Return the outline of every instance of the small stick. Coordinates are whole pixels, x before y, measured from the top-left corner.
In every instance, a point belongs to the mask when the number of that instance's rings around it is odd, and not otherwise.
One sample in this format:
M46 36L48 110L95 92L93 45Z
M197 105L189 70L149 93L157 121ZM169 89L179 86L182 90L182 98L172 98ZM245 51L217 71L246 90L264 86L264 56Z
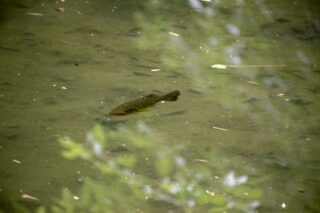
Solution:
M254 67L258 67L256 68L263 67L286 67L286 65L279 65L273 64L275 65L271 65L265 64L267 65L226 65L226 67L235 68L241 68Z
M173 32L172 32L167 33L173 36L178 37L180 36L180 34Z
M228 131L230 130L222 128L214 126L211 128L218 130L224 131Z
M43 16L45 15L41 13L27 12L27 15L39 16Z
M210 161L203 159L193 159L194 163L195 162L208 163Z
M258 65L260 64L256 65L231 65L217 64L213 64L215 65L211 65L211 68L221 69L232 68L253 68L270 67L285 67L288 65L284 65L270 64L271 65L266 64Z
M36 202L40 201L39 198L26 194L23 194L21 197L23 200L32 202Z

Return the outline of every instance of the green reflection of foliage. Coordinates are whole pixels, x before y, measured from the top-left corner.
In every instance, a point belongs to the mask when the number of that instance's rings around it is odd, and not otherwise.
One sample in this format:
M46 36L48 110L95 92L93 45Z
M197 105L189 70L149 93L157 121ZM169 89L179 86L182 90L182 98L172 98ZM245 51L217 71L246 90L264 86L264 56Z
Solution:
M202 13L198 12L191 8L187 1L161 1L150 0L144 2L144 9L135 13L135 21L142 29L142 35L137 43L139 48L146 50L153 50L153 52L158 53L160 59L164 66L169 69L184 75L190 82L193 89L203 92L207 92L212 90L212 82L207 80L207 73L211 73L210 65L222 60L223 50L224 46L211 45L213 36L219 36L223 34L222 27L217 25L217 20ZM220 48L218 53L217 48Z
M248 183L243 184L232 187L226 187L222 178L217 178L213 173L222 175L223 171L214 171L206 164L186 160L180 153L179 147L169 147L161 140L161 136L156 134L144 123L138 123L137 128L133 129L125 127L105 132L101 126L97 125L87 134L87 144L82 144L67 138L60 139L60 143L64 148L63 155L69 159L80 159L90 162L97 171L99 178L87 178L78 192L74 193L67 189L63 190L62 196L50 210L52 212L130 212L134 209L139 209L146 212L153 212L160 209L164 210L169 206L179 211L188 212L223 212L231 208L240 212L249 212L257 206L251 207L261 195L261 191ZM116 153L111 151L114 142L119 142L130 150ZM214 153L210 153L208 160L213 161L218 156ZM43 206L38 212L45 212Z

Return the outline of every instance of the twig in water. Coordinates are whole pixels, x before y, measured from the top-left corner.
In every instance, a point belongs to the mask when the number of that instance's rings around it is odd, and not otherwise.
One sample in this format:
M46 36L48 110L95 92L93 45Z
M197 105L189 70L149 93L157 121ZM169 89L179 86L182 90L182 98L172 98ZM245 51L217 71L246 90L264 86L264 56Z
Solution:
M228 131L230 130L222 128L214 126L211 128L223 131Z
M41 13L27 12L27 15L39 16L43 16L45 15Z
M273 68L280 67L285 67L288 65L274 64L266 64L250 65L229 65L219 64L215 64L210 67L212 68L220 69L233 68L256 68L271 67L275 67Z

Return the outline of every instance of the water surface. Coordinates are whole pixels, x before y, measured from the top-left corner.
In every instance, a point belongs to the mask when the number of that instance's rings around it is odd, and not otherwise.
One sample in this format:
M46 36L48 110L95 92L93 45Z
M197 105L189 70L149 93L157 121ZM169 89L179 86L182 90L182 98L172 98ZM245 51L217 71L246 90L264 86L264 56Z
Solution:
M44 205L51 205L53 197L59 196L62 187L79 188L79 177L94 175L90 165L80 161L67 161L60 156L61 148L57 142L59 137L68 136L83 142L87 132L96 122L102 123L106 129L124 125L132 127L142 120L153 129L165 136L168 147L178 145L183 146L183 157L190 161L203 158L211 150L216 150L223 155L208 164L213 168L223 164L224 176L232 171L259 181L254 185L264 191L257 212L279 212L283 210L298 212L319 212L319 143L319 108L320 84L319 52L320 34L319 3L315 0L301 1L261 1L216 1L208 2L195 0L171 2L109 1L28 1L1 1L0 58L0 112L1 116L0 131L0 210L8 211L24 192L39 197ZM121 103L153 92L159 94L177 89L182 92L177 102L160 103L143 112L124 117L114 117L106 116L110 109ZM215 64L234 65L225 69L210 68ZM167 211L169 207L161 206L161 210Z

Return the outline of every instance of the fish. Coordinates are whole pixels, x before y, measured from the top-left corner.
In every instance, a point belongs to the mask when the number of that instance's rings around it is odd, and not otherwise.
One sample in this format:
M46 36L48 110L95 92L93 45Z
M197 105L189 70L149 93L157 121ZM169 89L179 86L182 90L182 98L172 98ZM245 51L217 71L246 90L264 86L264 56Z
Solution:
M177 100L179 95L180 95L180 91L179 90L175 90L164 95L160 95L153 94L153 93L131 101L126 102L112 109L109 113L109 115L127 115L132 113L137 112L145 108L152 106L158 102L163 101L175 101Z

